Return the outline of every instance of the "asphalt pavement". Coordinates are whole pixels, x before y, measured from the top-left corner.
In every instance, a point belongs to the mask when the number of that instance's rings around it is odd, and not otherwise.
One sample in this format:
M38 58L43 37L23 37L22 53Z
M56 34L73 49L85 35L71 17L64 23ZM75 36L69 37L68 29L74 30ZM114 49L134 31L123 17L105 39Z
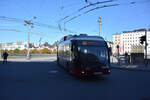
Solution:
M9 61L8 64L4 64L4 65L0 63L0 100L150 100L150 72L143 72L113 69L112 70L110 75L106 75L98 77L88 78L81 79L81 78L74 77L68 74L65 70L58 66L57 65L55 59L51 60L47 61L49 60L43 61L44 60L36 61L32 61L28 62L24 61Z

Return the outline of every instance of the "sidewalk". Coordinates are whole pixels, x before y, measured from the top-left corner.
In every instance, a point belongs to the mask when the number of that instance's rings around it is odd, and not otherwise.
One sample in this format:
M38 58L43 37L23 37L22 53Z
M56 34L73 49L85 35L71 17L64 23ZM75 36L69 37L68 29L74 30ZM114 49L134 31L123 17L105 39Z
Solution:
M141 71L150 72L150 65L147 65L147 66L144 64L128 64L130 65L120 64L120 65L116 63L111 63L111 68L114 69L119 69L126 70L137 71Z
M53 57L45 57L33 58L29 59L29 60L25 58L8 58L7 61L10 62L38 62L43 61L41 62L45 61L43 62L47 61L46 62L52 61L56 61L56 57L55 56ZM1 59L0 59L1 62L3 60Z
M143 71L150 72L150 64L146 66L143 62L143 64L127 64L129 65L125 64L125 61L121 61L120 64L119 64L117 59L115 57L111 57L111 68L114 69L119 69L126 70L139 71Z

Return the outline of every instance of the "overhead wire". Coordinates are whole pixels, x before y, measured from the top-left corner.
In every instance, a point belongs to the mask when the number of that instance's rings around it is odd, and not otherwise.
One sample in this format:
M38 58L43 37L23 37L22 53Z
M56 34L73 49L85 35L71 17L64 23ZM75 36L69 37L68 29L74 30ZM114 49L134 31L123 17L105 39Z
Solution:
M15 22L20 23L24 23L26 20L16 18L12 18L4 16L0 16L0 20L12 21ZM39 22L37 22L33 21L34 25L35 25L48 28L55 29L59 29L57 27L50 25Z
M19 23L23 23L25 21L22 19L15 18L11 18L4 16L0 16L0 20L4 20L11 21Z
M67 23L83 15L88 13L97 9L109 7L118 6L121 4L114 4L112 5L106 5L94 8L91 9L84 12L73 17L64 22L65 23Z
M135 4L137 2L128 2L130 3L120 4L115 4L109 5L105 5L98 7L93 8L82 13L75 16L74 16L66 21L64 22L67 23L77 18L82 15L86 14L92 11L102 8L110 7L124 5Z
M19 32L23 32L21 30L15 29L0 29L0 31L8 31Z
M5 31L18 32L24 32L24 31L16 29L8 29L2 28L4 29L0 29L0 31ZM30 32L34 35L45 37L49 37L44 34L39 33L35 32Z
M33 21L32 23L37 26L48 28L57 30L61 29L62 31L60 24L58 27L46 24L39 22L37 22ZM0 20L4 20L9 21L20 23L25 23L23 22L27 20L25 20L16 18L12 18L4 16L0 16ZM75 33L75 32L68 29L64 30L67 32ZM64 35L64 34L63 33L63 35Z
M118 4L105 5L98 7L93 8L84 12L79 14L72 17L71 18L69 17L71 16L74 14L72 13L71 15L69 15L68 15L63 18L59 20L59 22L63 21L67 19L68 20L63 23L66 24L71 21L83 15L98 9L103 8L116 6L125 5L133 4L138 3L143 3L150 2L149 0L145 0L145 1L134 2L134 1L128 3L122 4L120 4L116 3ZM87 5L79 9L75 12L73 13L79 13L81 11L89 7L99 5L97 4L107 3L115 1L118 1L116 0L108 0L106 1L97 2L93 3L90 3ZM69 18L70 18L69 20L68 18Z
M135 2L133 1L128 3L120 4L104 5L105 6L96 7L84 12L74 16L72 18L68 19L71 15L72 16L72 14L70 15L68 15L61 19L60 21L65 21L63 20L69 19L63 23L68 23L70 21L75 19L80 16L88 13L97 9L103 8L116 6L125 5L133 4L138 3L145 3L150 2L150 0L143 0L145 1L141 1ZM91 3L77 10L76 13L77 13L85 9L86 8L90 7L91 6L95 6L99 4L113 2L114 1L118 1L116 0L106 0L108 1L103 1L99 2Z
M111 5L106 5L99 7L94 8L87 11L82 14L86 14L92 11L102 8L111 7L115 6L119 6L121 4L115 4Z
M83 8L80 8L76 11L60 19L59 22L60 22L68 18L73 15L78 13L86 8L100 4L111 2L115 1L117 0L108 0L99 2L93 3L91 3L87 5L82 7Z
M111 2L116 1L114 0L106 0L108 1L103 1L99 2L99 1L95 3L90 3L90 4L83 7L77 10L80 11L88 7L93 6L100 4Z
M69 15L66 16L62 18L58 21L59 22L59 25L62 25L60 24L63 21L67 19L68 19L67 21L64 22L64 24L66 24L68 22L77 18L78 17L84 14L84 13L83 14L82 13L78 14L79 15L73 16L74 14L76 14L82 11L82 10L84 10L84 9L92 6L94 6L99 4L108 3L108 2L112 2L117 0L106 0L107 1L95 2L95 3L89 3L89 4L77 10L77 11L74 12ZM73 16L72 18L70 18L71 16ZM66 30L64 26L64 30ZM68 19L69 17L70 19ZM65 25L64 25L65 26ZM61 27L61 26L60 26ZM61 30L60 31L61 31Z

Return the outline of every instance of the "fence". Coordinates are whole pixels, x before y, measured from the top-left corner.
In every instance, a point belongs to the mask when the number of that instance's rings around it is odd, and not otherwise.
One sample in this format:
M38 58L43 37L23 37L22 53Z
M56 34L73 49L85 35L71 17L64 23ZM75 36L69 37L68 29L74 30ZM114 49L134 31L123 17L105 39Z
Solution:
M10 53L8 57L8 59L22 58L26 58L27 54L22 54L12 53L14 54ZM52 57L57 55L55 54L31 54L31 56L29 57L33 58L37 58L48 57Z

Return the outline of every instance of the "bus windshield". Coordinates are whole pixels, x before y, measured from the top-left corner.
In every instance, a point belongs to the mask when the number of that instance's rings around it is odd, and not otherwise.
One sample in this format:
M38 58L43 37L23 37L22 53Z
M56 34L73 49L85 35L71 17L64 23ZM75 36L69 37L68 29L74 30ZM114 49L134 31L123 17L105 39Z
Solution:
M108 63L108 52L105 42L94 42L90 41L90 45L86 44L87 45L83 44L85 45L78 45L78 49L80 60L83 62L90 62L97 63L95 62L100 63L106 63L104 64Z

